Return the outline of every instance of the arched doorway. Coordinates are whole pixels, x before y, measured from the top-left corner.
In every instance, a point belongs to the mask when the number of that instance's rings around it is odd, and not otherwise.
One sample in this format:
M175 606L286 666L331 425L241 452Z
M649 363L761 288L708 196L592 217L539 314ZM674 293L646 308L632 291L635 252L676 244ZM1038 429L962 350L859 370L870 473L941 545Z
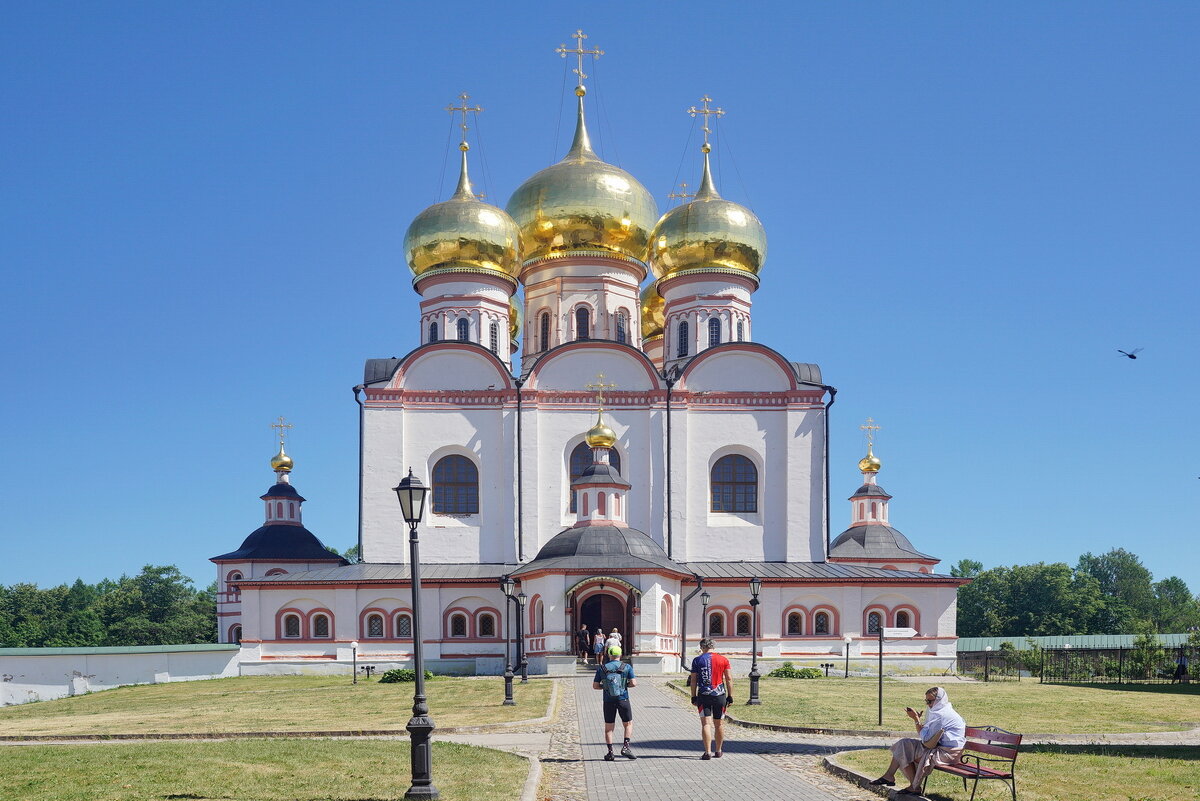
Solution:
M593 634L598 627L606 634L616 627L622 634L627 639L631 633L627 630L627 622L625 604L619 597L605 593L595 593L583 600L579 612L579 623L585 624Z

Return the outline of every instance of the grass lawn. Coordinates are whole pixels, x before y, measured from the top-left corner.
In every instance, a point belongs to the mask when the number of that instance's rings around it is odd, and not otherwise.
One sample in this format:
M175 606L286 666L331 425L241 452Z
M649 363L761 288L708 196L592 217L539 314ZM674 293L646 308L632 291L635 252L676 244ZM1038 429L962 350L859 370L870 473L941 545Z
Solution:
M411 779L407 741L251 740L214 742L105 744L62 746L12 746L0 748L0 797L8 801L148 801L160 799L220 799L224 801L387 801L402 799ZM519 797L529 762L512 754L451 743L434 742L432 775L444 801L494 801Z
M411 714L413 683L352 682L342 677L280 676L272 677L245 677L124 687L71 698L0 708L0 734L14 735L182 733L388 729L403 730ZM537 718L546 715L552 683L542 679L514 685L515 706L504 707L502 678L445 678L425 682L432 717L440 729Z
M971 726L992 725L1019 733L1104 733L1185 730L1200 726L1200 685L1107 685L1071 686L1008 681L1004 682L952 684L946 687L952 704ZM739 703L732 711L737 719L797 726L854 729L878 729L877 680L830 678L808 680L763 678L760 687L761 706L745 706L743 702L748 691L746 679L735 680L735 695ZM925 684L884 680L884 730L905 731L913 727L903 707L923 708L923 690L938 683L934 678Z
M1200 798L1200 747L1164 746L1142 747L1116 747L1030 746L1022 749L1016 764L1018 798L1024 801L1062 801L1066 799L1086 799L1090 801L1195 801ZM884 748L838 754L834 761L871 778L881 775L891 757ZM941 801L966 801L970 795L969 786L965 793L960 779L935 771L926 787L927 797ZM976 798L985 801L1009 801L1009 787L1000 781L980 782ZM897 773L898 786L903 786L903 776Z

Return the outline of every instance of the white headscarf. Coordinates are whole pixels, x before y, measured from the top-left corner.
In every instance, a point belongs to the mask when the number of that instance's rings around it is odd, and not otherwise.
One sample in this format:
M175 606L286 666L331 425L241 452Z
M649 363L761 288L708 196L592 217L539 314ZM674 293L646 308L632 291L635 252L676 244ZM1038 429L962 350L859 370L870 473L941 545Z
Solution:
M945 689L941 687L935 687L935 701L929 705L929 712L920 735L922 740L927 740L936 731L940 729L942 733L937 746L947 748L960 748L966 743L965 732L965 721L954 709L949 700Z

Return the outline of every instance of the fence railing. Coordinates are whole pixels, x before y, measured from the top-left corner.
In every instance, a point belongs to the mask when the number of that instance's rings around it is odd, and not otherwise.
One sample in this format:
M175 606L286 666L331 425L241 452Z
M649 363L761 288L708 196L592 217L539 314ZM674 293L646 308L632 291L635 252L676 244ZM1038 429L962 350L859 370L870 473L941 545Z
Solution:
M1033 675L1028 670L1021 652L1011 652L977 651L975 652L959 652L957 656L957 671L960 676L967 676L983 681L1020 681L1023 670L1027 676Z
M1169 648L1158 647L1148 648L1086 649L1078 648L1049 649L1041 651L1039 673L1041 681L1045 683L1112 683L1163 684L1175 681L1190 681L1191 670L1200 668L1197 664L1200 650L1192 645Z

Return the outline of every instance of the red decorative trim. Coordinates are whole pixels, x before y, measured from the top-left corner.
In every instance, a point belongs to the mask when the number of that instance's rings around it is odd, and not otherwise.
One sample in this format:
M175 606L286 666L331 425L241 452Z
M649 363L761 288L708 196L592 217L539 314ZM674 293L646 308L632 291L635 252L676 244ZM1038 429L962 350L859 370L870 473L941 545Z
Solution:
M277 575L284 575L288 574L288 571L282 568L274 568L264 573L265 577L269 577Z
M503 639L500 632L501 620L501 616L499 610L494 607L481 607L475 610L475 622L474 629L477 634L477 639ZM480 633L480 628L479 621L483 614L491 615L493 623L493 635L489 638Z
M306 618L303 611L294 607L287 607L277 611L275 617L275 640L284 641L306 640L308 636ZM289 637L285 636L284 620L287 615L294 615L298 618L299 632L299 637Z
M880 612L880 623L881 627L888 627L890 623L889 611L887 607L881 604L871 604L863 609L862 616L862 632L868 638L875 636L869 633L868 619L871 612Z
M309 611L305 621L305 627L306 635L317 641L326 642L333 639L335 632L335 619L332 611L324 607L320 607ZM313 632L313 620L318 615L325 615L328 619L328 627L329 633L328 637L317 637Z
M436 353L449 350L465 351L481 356L490 356L493 358L485 359L494 369L498 378L497 387L508 391L514 388L511 374L506 371L497 357L477 343L466 343L453 340L445 340L419 348L411 353L400 363L387 387L395 390L404 386L404 375L423 359ZM366 390L367 400L371 400L374 393L379 391L369 387ZM438 393L447 394L443 390Z
M809 636L818 637L839 637L841 629L840 620L840 616L837 609L830 605L826 604L821 604L813 607L809 621ZM824 612L830 615L830 631L826 634L822 635L816 633L816 615L820 612Z
M686 390L688 377L701 364L715 354L727 353L738 350L744 350L757 353L766 357L777 364L787 379L789 391L795 392L800 389L792 366L778 353L772 349L757 343L743 341L726 343L703 350L689 361L680 377L677 386ZM822 390L818 395L824 395Z
M527 613L529 618L526 630L527 634L542 634L543 632L539 630L537 615L537 604L543 602L540 594L536 593L528 600Z
M895 622L897 613L904 611L910 613L910 622L909 627L913 628L920 632L920 612L914 605L906 603L901 603L891 609L890 614L891 625L894 627L899 625Z
M469 610L461 606L454 606L443 611L443 636L448 641L456 641L465 639L469 640L475 638L473 614ZM464 638L451 634L452 630L451 619L453 614L460 614L464 616L466 633Z
M591 340L576 340L556 347L537 360L527 379L525 386L532 390L537 390L541 371L553 360L566 353L579 349L610 350L629 356L631 360L641 365L647 375L651 389L665 391L661 378L648 358L640 351L632 350L626 345L620 345L614 341L589 339ZM616 393L613 398L619 395L624 393ZM611 397L606 395L606 401Z
M782 615L781 624L781 628L782 636L788 638L797 638L805 636L805 632L810 619L810 615L806 607L799 605L792 605L785 608ZM795 634L789 633L788 619L792 613L799 613L802 615L800 623L800 634Z

